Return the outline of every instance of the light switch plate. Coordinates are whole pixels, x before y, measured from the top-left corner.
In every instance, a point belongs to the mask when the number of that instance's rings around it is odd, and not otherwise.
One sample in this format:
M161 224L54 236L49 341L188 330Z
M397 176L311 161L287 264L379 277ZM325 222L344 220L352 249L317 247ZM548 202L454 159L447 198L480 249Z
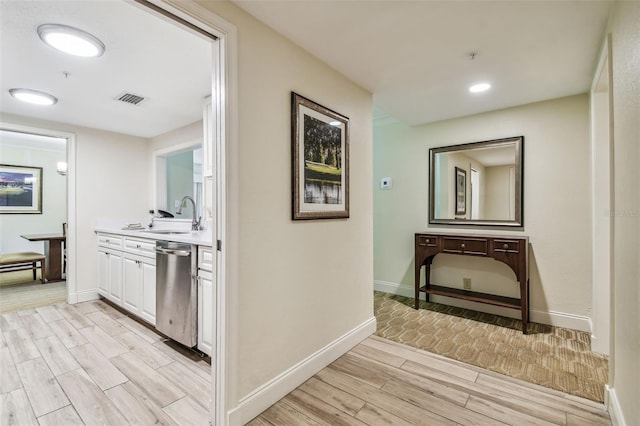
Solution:
M392 178L390 177L385 177L381 179L380 184L380 188L383 189L391 189L392 187Z

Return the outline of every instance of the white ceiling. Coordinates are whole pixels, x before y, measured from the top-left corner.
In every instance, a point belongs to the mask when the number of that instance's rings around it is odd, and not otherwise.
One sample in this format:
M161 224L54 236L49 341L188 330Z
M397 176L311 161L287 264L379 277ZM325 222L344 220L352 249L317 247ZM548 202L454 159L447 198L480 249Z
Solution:
M2 112L106 130L143 137L152 137L201 120L204 98L211 93L211 45L209 41L150 13L137 5L121 1L11 1L1 0L0 5L0 108ZM95 35L106 45L106 53L98 58L80 58L64 54L42 43L35 30L42 23L59 23L79 28ZM11 88L28 88L47 92L59 98L59 103L51 107L38 107L22 103L11 97L7 91ZM123 91L143 96L147 99L136 106L115 100Z
M509 1L401 1L233 0L242 8L298 44L374 94L375 119L387 115L410 125L414 125L587 92L594 74L598 54L612 1L513 0ZM493 86L490 92L472 95L467 90L471 84L480 81L490 82ZM472 52L478 52L474 61L468 56Z
M374 94L374 119L391 117L413 125L585 92L590 85L611 2L601 1L514 0L510 1L360 1L276 0L248 1L236 0L237 4ZM151 137L200 120L203 98L210 93L211 54L209 42L130 3L122 1L2 1L0 5L0 111L145 137ZM105 43L107 50L101 58L85 59L65 55L43 44L36 34L37 25L54 22L74 26L94 34ZM8 91L12 86L46 91L58 97L61 101L52 108L39 108L21 103L9 96ZM466 87L480 79L493 83L491 92L472 96ZM113 100L124 91L147 97L142 104L134 106ZM478 52L475 60L470 59L469 52Z

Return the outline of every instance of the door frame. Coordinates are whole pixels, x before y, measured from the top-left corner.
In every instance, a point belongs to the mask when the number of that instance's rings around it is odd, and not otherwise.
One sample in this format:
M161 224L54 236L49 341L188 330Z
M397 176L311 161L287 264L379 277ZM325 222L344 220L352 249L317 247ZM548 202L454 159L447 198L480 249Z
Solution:
M214 59L217 63L212 72L212 104L214 108L215 134L211 135L215 145L211 153L215 167L213 188L215 204L215 215L212 228L212 240L215 250L215 285L214 331L214 344L212 360L213 399L210 413L213 425L229 425L229 411L238 404L236 388L237 366L237 311L238 247L229 240L237 241L238 229L237 219L239 210L237 180L232 177L237 169L238 158L237 67L237 30L236 26L191 0L146 0L166 13L155 12L144 5L145 1L125 0L148 10L162 20L175 20L172 15L217 37L217 42L212 43Z
M592 244L592 319L591 348L594 352L609 355L610 369L610 378L613 377L613 317L612 312L614 279L613 272L614 199L613 150L613 103L611 51L612 47L611 34L607 34L604 41L590 91L591 154Z
M0 123L0 129L14 132L66 139L66 157L67 167L66 182L67 204L67 234L65 243L67 252L66 280L67 294L67 302L71 304L78 302L77 289L77 274L75 258L76 248L76 138L75 134L51 129L27 125L17 124L6 121Z

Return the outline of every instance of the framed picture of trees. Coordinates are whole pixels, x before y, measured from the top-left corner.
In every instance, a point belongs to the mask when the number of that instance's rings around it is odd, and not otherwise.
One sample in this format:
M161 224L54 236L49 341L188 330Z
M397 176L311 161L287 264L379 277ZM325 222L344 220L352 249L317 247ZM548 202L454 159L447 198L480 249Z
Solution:
M293 212L292 216L293 220L314 219L349 218L349 119L342 115L293 92L292 93L292 176Z

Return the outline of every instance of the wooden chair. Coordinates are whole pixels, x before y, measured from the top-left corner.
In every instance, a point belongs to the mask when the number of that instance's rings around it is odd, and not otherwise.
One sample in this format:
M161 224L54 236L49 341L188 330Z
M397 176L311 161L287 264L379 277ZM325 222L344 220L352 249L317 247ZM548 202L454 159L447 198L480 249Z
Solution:
M66 274L67 256L66 242L67 230L67 224L66 222L62 224L63 230L63 235L65 238L62 243L63 253L63 274Z

